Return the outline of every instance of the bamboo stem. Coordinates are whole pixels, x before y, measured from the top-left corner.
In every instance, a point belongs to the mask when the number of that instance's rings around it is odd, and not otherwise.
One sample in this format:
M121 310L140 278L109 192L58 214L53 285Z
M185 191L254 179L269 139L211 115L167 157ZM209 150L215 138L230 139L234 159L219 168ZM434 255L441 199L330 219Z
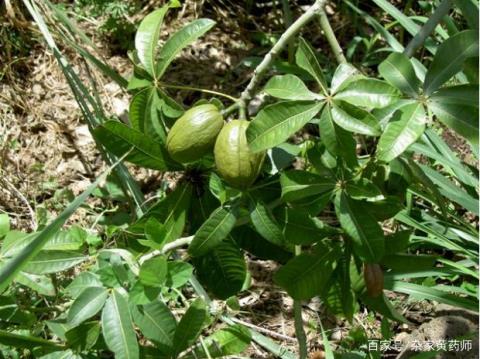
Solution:
M319 23L331 48L334 55L338 63L346 63L347 61L345 57L342 49L339 43L331 26L327 16L323 7L319 14Z
M288 44L289 42L300 30L304 26L314 18L320 11L323 7L326 0L316 0L314 4L289 27L282 35L277 42L265 56L259 65L257 66L249 83L241 95L239 103L240 109L245 112L249 101L253 98L255 90L275 59Z
M422 46L428 36L433 32L435 28L440 22L444 16L448 14L452 4L452 0L443 0L430 17L414 37L409 43L405 49L404 54L408 57L412 57L418 48Z

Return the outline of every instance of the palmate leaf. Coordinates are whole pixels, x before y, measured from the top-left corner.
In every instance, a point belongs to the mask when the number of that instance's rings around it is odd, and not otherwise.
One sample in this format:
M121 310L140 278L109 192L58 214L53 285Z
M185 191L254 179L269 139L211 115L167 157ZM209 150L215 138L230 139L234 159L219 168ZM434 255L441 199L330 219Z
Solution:
M152 12L145 17L140 24L136 33L135 40L135 46L138 58L140 62L151 76L155 76L155 68L154 66L161 26L165 15L169 8L169 6L167 5Z
M132 316L135 323L140 329L143 335L154 342L157 348L164 353L168 353L172 351L173 347L173 339L177 324L175 318L168 307L163 302L157 299L147 304L132 307Z
M281 99L287 100L310 101L323 99L324 97L310 91L306 86L301 79L296 76L290 74L286 74L288 75L275 76L270 79L265 86L264 91L271 96Z
M200 298L198 298L190 305L187 311L179 322L174 334L173 344L174 350L174 357L192 345L196 340L200 334L208 315L205 302Z
M201 256L206 254L219 245L222 241L226 239L228 235L235 225L237 219L233 211L222 207L220 207L212 213L197 231L194 238L189 247L189 254L193 256Z
M102 287L89 287L82 292L76 299L73 303L69 310L67 318L69 324L73 327L77 326L81 323L97 314L102 308L106 301L108 296L108 290Z
M242 288L247 275L246 265L244 257L242 252L235 242L230 239L223 242L207 255L194 259L194 265L196 269L199 280L219 299L225 299L239 292Z
M178 31L168 39L159 52L159 59L156 68L156 77L160 79L177 54L184 48L203 35L215 25L215 21L208 19L197 19L187 25Z
M335 209L342 228L348 235L352 239L354 251L364 262L376 263L380 260L384 253L385 239L381 228L374 217L363 208L362 202L351 199L344 191L338 191L335 200Z
M478 121L479 111L478 98L479 94L477 85L460 85L456 86L443 88L433 94L428 101L428 106L431 110L441 122L469 140L474 144L478 144L479 132Z
M319 62L314 49L312 47L304 38L300 37L298 41L298 47L295 56L296 62L299 67L305 70L316 80L320 87L324 95L328 95L328 89L327 84L325 79Z
M169 157L166 151L161 144L148 137L144 134L117 121L108 121L94 130L93 133L97 140L110 152L118 156L122 156L128 153L125 160L144 167L159 170L178 169L179 165L172 161Z
M478 32L474 30L465 30L452 36L440 45L431 65L427 72L424 84L424 89L426 96L430 95L455 74L462 70L463 64L467 58L478 56L479 50L479 45Z
M339 100L343 100L353 105L370 108L379 108L387 106L393 103L399 98L400 94L396 89L384 81L368 78L364 78L349 83L345 88L334 96L334 99Z
M346 130L352 132L372 136L380 136L380 126L376 118L368 112L355 106L343 101L334 101L331 110L331 117L336 124Z
M274 277L275 282L285 289L292 298L298 300L306 300L320 294L324 287L327 283L334 268L335 262L339 255L339 247L327 245L319 242L312 253L303 253L292 259L277 272Z
M102 333L108 348L115 354L115 358L124 359L135 359L139 358L139 349L135 332L132 323L130 312L127 301L117 289L114 289L108 299L102 312L101 323L102 321Z
M248 127L246 134L250 149L255 152L265 150L276 146L287 140L289 137L299 130L319 112L324 103L311 101L299 102L281 102L268 106L261 110Z
M395 113L387 125L384 132L381 136L376 151L376 155L379 161L390 162L401 154L422 135L425 129L426 116L422 104L418 103L413 104L408 104L395 112Z
M416 75L414 68L409 59L404 53L392 53L379 65L378 69L383 78L393 86L410 96L415 97L418 93L420 85L420 81Z

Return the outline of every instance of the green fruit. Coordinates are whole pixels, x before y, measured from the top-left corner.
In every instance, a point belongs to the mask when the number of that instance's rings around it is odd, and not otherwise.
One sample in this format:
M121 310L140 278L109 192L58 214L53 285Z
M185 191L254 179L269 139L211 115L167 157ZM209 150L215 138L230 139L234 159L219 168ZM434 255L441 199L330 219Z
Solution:
M232 186L241 189L245 189L253 183L259 174L265 157L265 152L259 152L255 153L251 152L248 146L245 132L250 122L243 120L234 120L224 126L217 138L214 149L215 162L218 173L222 176L224 180Z
M204 104L192 108L185 112L174 124L170 130L167 137L167 149L171 157L176 161L182 163L187 163L195 161L204 156L214 145L217 136L224 124L223 117L217 107L211 104Z

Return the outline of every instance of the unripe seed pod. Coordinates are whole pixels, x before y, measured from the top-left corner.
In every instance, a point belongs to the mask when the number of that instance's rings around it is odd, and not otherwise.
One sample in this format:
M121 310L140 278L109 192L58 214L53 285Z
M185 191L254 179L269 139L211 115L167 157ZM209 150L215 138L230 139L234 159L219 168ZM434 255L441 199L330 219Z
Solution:
M383 292L384 284L384 278L383 271L379 264L373 263L364 263L364 269L363 273L368 295L373 298L380 296Z
M213 148L217 136L224 124L223 117L217 107L211 104L204 104L192 108L186 111L174 124L170 130L167 137L167 149L171 157L176 161L182 163L187 163L195 161L203 157L207 152Z
M246 137L246 132L249 122L245 120L233 120L224 126L217 138L214 149L215 162L218 172L223 179L233 187L240 189L246 189L252 184L259 175L265 156L265 152L260 152L254 153L249 149Z

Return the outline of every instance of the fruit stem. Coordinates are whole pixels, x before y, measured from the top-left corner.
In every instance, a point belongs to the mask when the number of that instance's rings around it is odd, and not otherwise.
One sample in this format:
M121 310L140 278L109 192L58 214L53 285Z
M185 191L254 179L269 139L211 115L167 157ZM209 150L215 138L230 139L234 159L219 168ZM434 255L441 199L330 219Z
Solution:
M233 102L237 102L239 100L238 99L234 97L224 93L212 90L205 89L188 86L178 85L168 84L164 83L160 83L161 87L174 89L185 90L195 91L199 92L212 94L223 97L227 98Z

